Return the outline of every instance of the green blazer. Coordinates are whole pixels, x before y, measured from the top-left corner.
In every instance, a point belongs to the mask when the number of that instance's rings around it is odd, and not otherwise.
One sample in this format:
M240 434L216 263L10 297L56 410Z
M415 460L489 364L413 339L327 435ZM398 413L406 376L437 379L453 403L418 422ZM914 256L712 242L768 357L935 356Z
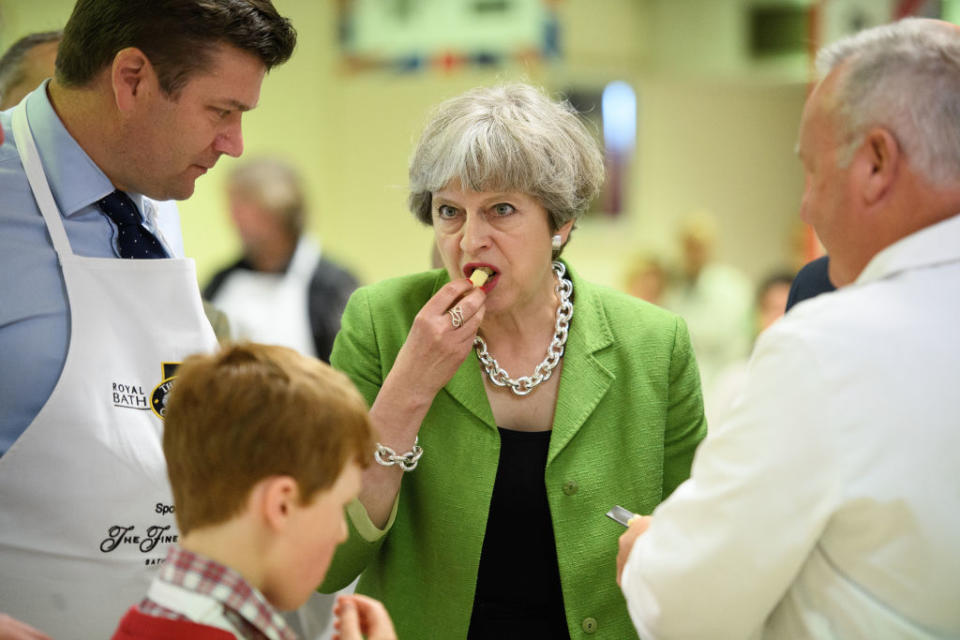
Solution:
M698 371L684 322L676 315L625 294L585 282L567 266L573 285L574 311L565 352L544 480L553 524L566 616L571 636L621 640L636 636L615 577L618 538L625 529L604 515L615 504L647 515L688 477L694 452L706 431ZM332 591L343 587L362 573L357 591L382 600L391 613L400 639L465 638L472 610L479 561L499 456L499 434L485 393L480 363L474 351L435 398L418 434L424 453L417 469L406 474L386 532L377 531L357 501L349 507L350 537L338 550L321 591ZM443 269L384 281L356 291L347 304L330 363L347 374L372 404L410 330L415 314L449 278Z

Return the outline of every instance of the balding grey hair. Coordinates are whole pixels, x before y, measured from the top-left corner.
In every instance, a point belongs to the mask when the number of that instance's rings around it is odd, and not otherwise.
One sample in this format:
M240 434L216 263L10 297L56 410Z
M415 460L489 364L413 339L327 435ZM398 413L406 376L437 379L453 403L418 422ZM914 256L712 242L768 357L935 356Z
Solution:
M838 70L835 94L839 119L839 133L846 146L839 156L841 166L848 165L870 127L878 126L887 129L896 139L912 168L934 185L942 186L960 181L960 32L954 25L926 19L908 18L898 22L866 30L826 47L817 56L817 68L824 76L834 70Z
M0 58L0 97L12 87L23 81L25 73L23 63L30 50L37 46L48 43L59 42L64 33L60 30L29 34L15 41Z
M250 199L265 211L271 214L281 221L292 239L298 238L304 229L306 214L306 205L301 175L291 164L281 159L270 157L262 157L243 161L235 166L228 175L226 180L227 188L242 198Z
M604 179L604 163L598 142L569 103L553 100L540 90L525 84L518 83L491 87L477 88L441 103L434 111L419 140L409 166L409 209L424 224L432 224L431 206L432 194L457 180L463 189L477 191L516 191L535 197L547 211L554 230L582 215L596 196Z

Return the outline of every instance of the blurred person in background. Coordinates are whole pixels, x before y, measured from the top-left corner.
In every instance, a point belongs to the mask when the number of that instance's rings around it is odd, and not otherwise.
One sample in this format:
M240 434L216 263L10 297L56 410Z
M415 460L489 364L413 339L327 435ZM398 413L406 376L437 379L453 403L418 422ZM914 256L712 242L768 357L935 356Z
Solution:
M788 311L798 303L821 294L830 292L836 289L829 276L829 256L824 255L804 265L797 274L793 281L789 290L785 309Z
M203 313L193 262L183 258L174 200L190 197L196 182L224 154L242 153L241 113L256 106L265 72L291 56L296 32L267 0L153 0L78 0L66 25L57 55L55 78L43 82L10 110L0 112L4 141L0 150L0 353L7 366L0 370L0 607L7 615L57 638L106 638L132 591L146 588L176 532L160 442L165 395L173 381L176 364L188 353L212 349L216 339Z
M231 171L227 180L227 198L231 217L243 245L243 256L234 263L216 273L204 289L204 296L227 314L234 338L287 346L328 362L344 306L358 283L351 273L322 255L320 246L305 234L308 212L301 175L291 164L277 159L263 158L242 163Z
M0 58L0 110L5 110L19 103L21 99L36 88L44 80L53 76L58 47L63 34L61 30L28 34L14 42Z
M832 291L836 288L830 280L828 275L829 267L829 257L824 255L822 246L809 225L799 219L791 232L791 243L796 273L789 292L786 304L787 311L803 300ZM811 259L811 241L815 243L816 258Z
M771 275L765 278L758 289L756 301L757 336L769 327L784 314L790 286L794 278L793 274L783 271Z
M728 365L748 356L752 335L753 286L748 278L735 267L717 261L715 257L718 231L716 216L709 211L699 210L686 217L678 230L682 262L680 274L671 281L663 297L663 306L684 318L687 323L700 370L705 399L708 403L715 377Z
M630 261L624 277L624 287L627 293L653 304L661 305L667 285L667 273L662 261L655 254L644 252L637 255Z
M644 638L960 638L960 504L956 458L960 445L960 296L960 159L960 26L934 20L908 19L865 30L828 46L816 56L823 78L809 95L802 116L797 149L806 177L800 217L814 226L829 255L829 277L839 290L801 303L762 334L755 349L743 397L720 429L712 429L697 453L692 475L651 517L635 521L621 539L618 567L632 617Z
M62 37L62 31L58 31L36 33L25 36L14 42L0 58L0 111L8 109L18 103L24 95L37 86L45 79L52 76L54 71L57 45ZM4 142L5 134L0 126L0 144Z
M749 360L749 356L728 365L716 377L710 397L705 398L705 412L710 425L719 425L743 390L745 385ZM794 278L793 274L785 271L773 273L765 278L757 290L754 313L755 323L755 339L785 313L787 298Z
M612 580L615 559L608 550L623 529L604 515L615 503L646 514L686 478L695 450L706 431L697 368L683 320L668 311L583 279L560 255L577 221L597 194L605 173L597 141L569 105L555 101L526 84L473 89L439 105L423 132L410 164L410 209L419 221L432 227L444 268L400 277L358 289L348 303L330 361L348 374L372 406L370 415L381 439L358 501L349 505L350 537L337 553L323 589L337 589L361 575L357 590L384 601L402 638L565 638L583 635L620 640L635 636L624 603ZM478 286L471 279L486 270L490 278Z

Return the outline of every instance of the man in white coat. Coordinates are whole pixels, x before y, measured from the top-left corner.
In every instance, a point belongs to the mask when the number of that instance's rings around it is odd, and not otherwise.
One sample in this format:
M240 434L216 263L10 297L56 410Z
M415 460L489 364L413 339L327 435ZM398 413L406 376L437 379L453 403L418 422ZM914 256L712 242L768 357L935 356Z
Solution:
M146 589L176 532L160 440L165 401L178 361L190 353L214 348L215 338L203 311L192 262L178 256L177 239L164 236L163 201L190 197L196 180L224 155L242 154L241 116L257 104L265 72L290 57L297 37L288 20L278 14L269 0L78 0L64 30L54 76L0 117L5 140L0 148L0 344L0 580L0 623L12 627L11 618L57 638L107 638L125 609Z
M650 516L635 520L621 539L619 579L633 619L642 638L960 638L960 482L956 465L960 442L960 101L960 28L939 21L911 19L861 32L822 51L817 62L826 75L806 101L797 148L807 176L801 216L814 226L830 257L830 278L840 289L801 303L760 337L751 363L746 391L726 422L715 426L698 450L690 478Z

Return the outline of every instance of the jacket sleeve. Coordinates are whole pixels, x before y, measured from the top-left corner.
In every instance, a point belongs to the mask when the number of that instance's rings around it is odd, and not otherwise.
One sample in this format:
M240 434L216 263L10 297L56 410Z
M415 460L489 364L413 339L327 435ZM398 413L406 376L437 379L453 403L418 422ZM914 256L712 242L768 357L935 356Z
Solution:
M824 416L842 416L847 399L835 395L820 373L824 368L814 346L773 327L762 335L755 351L742 399L719 428L712 428L696 457L690 479L655 510L651 526L635 543L622 573L622 586L633 621L643 639L689 638L740 639L754 636L797 578L833 514L841 494L847 440L835 438L841 419L824 420ZM845 421L862 418L855 410L846 409Z
M666 499L689 475L696 448L706 435L707 425L704 413L700 376L685 322L677 316L675 326L674 343L670 362L667 424L664 442L664 463L662 499Z
M350 297L344 312L340 330L334 343L330 364L347 375L371 406L379 392L385 373L369 303L369 291L361 287ZM346 586L360 574L378 551L386 534L393 522L396 512L396 504L384 530L376 529L370 521L365 510L358 500L354 500L347 508L349 538L338 548L320 591L331 592Z
M368 406L374 402L382 385L385 374L369 302L369 288L360 288L351 295L344 310L341 322L341 328L334 342L330 360L332 366L347 375L367 401Z

